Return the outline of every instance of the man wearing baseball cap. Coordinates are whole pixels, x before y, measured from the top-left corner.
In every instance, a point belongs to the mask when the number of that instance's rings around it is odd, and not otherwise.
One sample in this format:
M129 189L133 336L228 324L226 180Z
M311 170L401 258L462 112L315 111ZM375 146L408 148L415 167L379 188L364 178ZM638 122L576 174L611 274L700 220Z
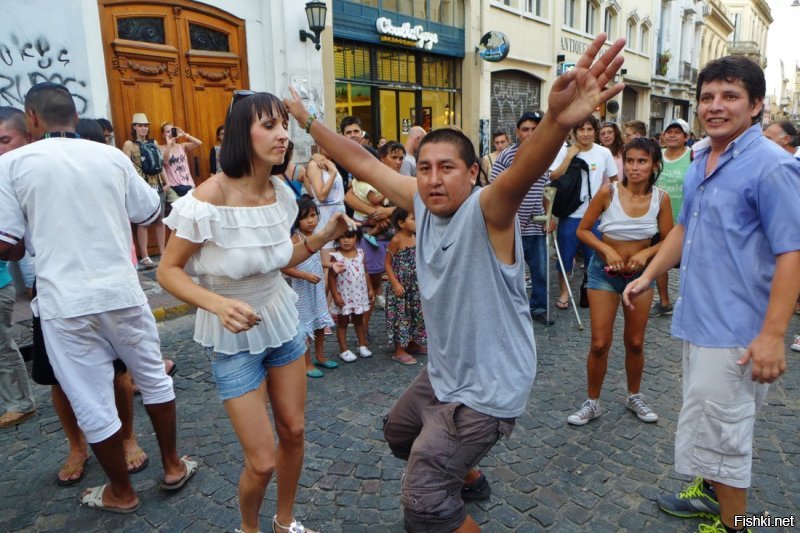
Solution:
M546 308L546 234L551 228L544 228L542 223L532 223L532 217L545 214L543 199L544 186L549 180L550 171L560 165L566 153L566 148L564 145L547 172L540 177L529 190L518 211L518 217L522 240L524 257L531 274L531 294L529 302L532 319L546 326L552 325L553 321L547 319ZM499 174L511 166L521 143L531 136L543 117L542 111L524 112L517 121L516 132L517 142L504 150L492 166L489 182L493 182Z
M686 145L690 132L688 123L682 119L676 118L669 122L663 131L662 142L665 147L662 149L663 161L663 168L658 180L658 186L668 193L672 203L673 217L676 220L681 209L683 201L683 187L684 177L692 161L692 149ZM669 296L668 285L668 271L657 279L657 287L659 295L659 301L651 309L650 317L672 315L673 309Z

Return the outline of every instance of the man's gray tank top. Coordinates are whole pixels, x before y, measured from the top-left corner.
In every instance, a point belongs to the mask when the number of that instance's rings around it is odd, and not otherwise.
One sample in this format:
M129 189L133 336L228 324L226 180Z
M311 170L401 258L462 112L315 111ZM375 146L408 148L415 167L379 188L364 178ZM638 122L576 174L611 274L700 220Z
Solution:
M476 188L455 214L447 218L435 216L425 206L418 193L414 199L415 215L417 223L417 275L428 339L428 372L432 386L438 400L446 403L459 402L481 413L500 418L518 417L524 410L536 372L536 349L525 286L523 252L518 223L515 229L515 264L507 265L498 260L492 247L479 201L482 188Z

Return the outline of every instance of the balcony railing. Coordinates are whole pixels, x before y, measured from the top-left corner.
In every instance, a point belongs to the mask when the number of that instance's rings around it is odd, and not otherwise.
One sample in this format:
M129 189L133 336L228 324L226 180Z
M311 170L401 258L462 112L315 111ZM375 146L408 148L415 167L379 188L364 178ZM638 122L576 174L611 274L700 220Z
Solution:
M679 65L679 79L686 81L691 81L691 73L692 69L690 63L685 61L681 61Z
M760 56L760 52L758 43L753 41L731 41L729 45L729 54L734 55L749 55Z

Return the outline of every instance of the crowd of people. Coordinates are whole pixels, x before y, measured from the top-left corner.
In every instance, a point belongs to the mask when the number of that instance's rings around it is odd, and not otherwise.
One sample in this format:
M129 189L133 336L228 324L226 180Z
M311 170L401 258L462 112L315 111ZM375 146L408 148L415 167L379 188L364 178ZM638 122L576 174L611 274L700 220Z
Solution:
M582 270L591 323L586 400L565 422L579 427L602 415L600 400L618 308L623 305L627 408L643 423L659 420L641 392L648 318L672 314L672 333L683 340L683 402L675 442L675 470L696 478L685 491L657 499L665 513L715 519L710 531L738 531L733 516L744 514L750 477L754 420L768 388L786 369L783 337L800 295L800 163L793 157L798 133L789 122L760 127L765 89L763 72L748 59L728 57L710 62L700 73L697 86L698 118L707 137L692 144L688 123L676 118L649 139L644 122L600 122L590 113L624 88L613 80L622 63L622 38L597 57L606 38L601 34L572 69L553 84L546 112L531 110L520 115L514 132L495 132L492 152L479 159L472 141L457 128L411 128L404 144L384 137L373 150L357 117L346 117L334 133L305 108L296 91L284 102L268 92L237 91L209 156L212 175L196 187L186 154L203 143L170 122L161 123L162 145L151 139L147 114L136 112L121 151L108 145L111 123L77 118L71 94L59 84L41 83L26 94L24 111L0 108L0 253L2 260L35 259L34 381L48 385L71 450L56 480L65 487L80 482L91 448L110 481L79 494L83 505L120 513L132 513L141 505L129 477L150 464L132 432L134 386L138 389L157 436L163 468L162 491L180 490L200 468L200 462L178 453L173 361L162 359L156 325L135 271L154 267L163 289L197 308L194 340L208 351L219 395L245 456L239 483L240 532L260 531L259 516L269 482L277 474L277 502L272 531L308 532L293 511L303 461L307 379L372 356L370 327L382 307L393 360L404 365L426 364L384 419L384 435L392 455L407 461L400 497L408 531L478 531L463 502L490 497L490 484L478 465L500 437L509 437L533 390L537 359L533 325L552 326L546 271L552 233L559 251L557 308L568 309L572 271ZM36 414L27 371L10 333L14 289L4 260L0 264L0 395L6 406L2 427L13 427ZM313 137L318 149L305 167L293 161L288 126L291 117ZM547 186L575 196L569 209L552 218ZM680 296L671 303L667 274L679 266ZM325 353L325 336L336 333L339 362ZM152 226L160 256L155 262L147 253ZM137 228L138 257L130 225Z

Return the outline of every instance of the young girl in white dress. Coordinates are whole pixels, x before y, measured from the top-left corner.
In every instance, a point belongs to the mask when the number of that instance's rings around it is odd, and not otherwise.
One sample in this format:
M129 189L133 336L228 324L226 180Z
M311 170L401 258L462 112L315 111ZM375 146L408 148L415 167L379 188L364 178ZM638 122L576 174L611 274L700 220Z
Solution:
M359 345L358 354L364 358L371 357L372 353L367 346L366 333L364 326L363 314L369 311L374 298L374 293L366 269L363 251L358 246L361 236L360 228L353 231L348 231L336 239L336 251L331 254L332 261L338 265L329 269L329 286L334 304L331 312L337 315L337 338L340 349L339 357L346 362L354 362L358 357L347 347L346 334L348 324L352 319Z

